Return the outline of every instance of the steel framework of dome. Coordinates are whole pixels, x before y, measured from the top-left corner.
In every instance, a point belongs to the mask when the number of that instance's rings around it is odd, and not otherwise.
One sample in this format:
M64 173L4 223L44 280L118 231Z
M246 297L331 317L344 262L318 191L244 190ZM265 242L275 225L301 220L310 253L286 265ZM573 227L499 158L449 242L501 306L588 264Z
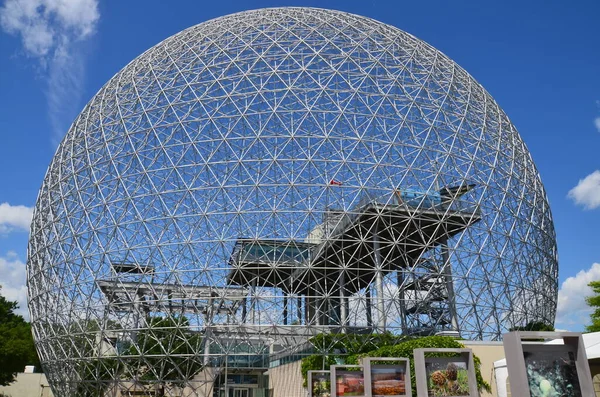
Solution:
M349 13L309 8L277 8L244 12L212 20L180 32L142 54L111 79L84 108L61 143L45 177L35 209L28 254L29 307L38 350L55 396L85 395L144 384L194 392L209 382L216 396L227 383L227 373L250 377L306 346L307 339L319 333L382 333L421 335L448 333L474 339L497 339L506 329L532 321L554 322L558 267L552 218L540 178L520 135L493 99L469 74L436 49L395 27Z

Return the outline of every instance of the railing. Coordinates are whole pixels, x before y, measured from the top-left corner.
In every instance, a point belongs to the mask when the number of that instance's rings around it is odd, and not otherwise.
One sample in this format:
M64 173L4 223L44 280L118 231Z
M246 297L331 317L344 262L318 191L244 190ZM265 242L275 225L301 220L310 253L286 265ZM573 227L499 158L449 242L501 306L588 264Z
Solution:
M370 190L364 191L357 203L351 210L327 209L323 217L323 222L319 225L324 235L318 239L326 240L341 235L359 217L364 214L370 209L423 211L421 212L435 212L440 216L462 215L474 220L480 218L480 212L479 205L470 200L458 198L445 197L438 192L423 192L407 189L403 190L399 189L390 192L389 190L385 192ZM267 240L263 241L249 241L238 241L232 256L237 262L256 263L277 263L292 266L302 265L310 261L314 253L314 244L300 242Z
M299 264L304 263L310 259L311 251L311 246L305 245L300 245L289 242L272 242L251 241L247 242L243 242L236 253L239 262L269 263L280 263Z
M392 192L376 193L373 191L365 191L357 203L352 210L345 212L341 210L329 210L325 213L323 225L334 223L329 219L332 215L340 219L329 231L328 236L333 236L341 234L344 230L370 207L375 207L388 209L401 208L405 208L418 211L431 211L446 214L456 214L478 218L480 217L480 209L478 204L472 201L458 198L445 197L436 192L432 193L426 192L420 192L413 190L396 190Z

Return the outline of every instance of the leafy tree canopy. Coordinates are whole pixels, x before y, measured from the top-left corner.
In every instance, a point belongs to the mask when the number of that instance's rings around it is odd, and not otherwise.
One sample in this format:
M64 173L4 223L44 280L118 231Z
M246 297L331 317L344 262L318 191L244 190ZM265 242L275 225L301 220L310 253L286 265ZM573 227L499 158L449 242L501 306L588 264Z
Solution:
M98 355L97 349L103 349L104 353L98 357L91 360L85 359L80 360L78 368L79 379L75 396L80 397L100 397L105 395L108 388L120 379L128 381L135 380L133 387L143 386L160 396L165 394L165 385L183 387L203 368L203 357L197 353L203 350L202 336L191 331L189 321L185 316L175 317L158 317L148 316L144 326L123 342L120 351L102 348L97 338L89 336L102 328L96 321L74 324L75 329L85 330L77 344L78 354L83 357L93 357ZM118 332L122 328L117 323L109 321L107 328Z
M517 326L509 329L509 331L551 331L549 332L555 331L555 330L554 326L545 323L540 321L532 321L523 326Z
M201 335L191 332L189 328L189 321L186 317L182 316L178 318L166 317L151 317L147 318L148 327L140 331L137 336L137 341L133 343L126 355L126 363L138 372L133 376L141 381L160 384L169 383L175 385L182 386L201 370L203 366L202 357L197 354L203 349Z
M140 386L155 390L159 396L164 395L166 385L184 387L203 367L202 357L197 353L203 350L202 336L191 331L189 321L186 317L157 317L147 316L146 321L146 326L136 332L134 339L128 342L124 351L110 353L106 351L104 356L91 360L82 360L79 370L79 382L76 397L100 397L105 395L107 389L119 379L128 380L135 379L135 387ZM95 338L88 338L87 342L81 346L88 351L84 356L94 356L97 346L93 345ZM94 323L85 324L85 330L96 330ZM112 323L109 327L116 330L120 328L117 324Z
M384 346L364 354L358 356L350 357L348 361L352 361L352 363L358 363L358 359L364 357L405 357L410 359L411 371L411 383L416 386L415 372L413 356L413 350L419 348L464 348L465 346L459 341L453 338L444 336L430 336L411 339L394 345ZM491 393L491 386L483 378L480 370L481 364L480 360L477 356L473 355L478 389ZM413 396L416 396L416 387L414 387Z
M304 378L304 386L306 386L307 378L307 374L309 370L318 370L329 369L329 365L335 365L337 361L345 359L346 357L363 353L376 349L380 346L392 345L404 339L402 336L395 336L388 332L380 334L330 334L322 333L311 338L310 342L318 354L311 355L302 359L301 368L302 374Z
M589 332L596 332L600 331L600 281L592 281L587 285L592 288L594 295L586 298L587 303L594 311L590 314L591 320L591 324L585 328Z
M23 371L26 365L34 365L40 369L40 362L34 346L30 324L25 321L23 317L14 313L18 306L17 302L10 301L0 294L0 386L5 386L13 382L16 378L16 374Z

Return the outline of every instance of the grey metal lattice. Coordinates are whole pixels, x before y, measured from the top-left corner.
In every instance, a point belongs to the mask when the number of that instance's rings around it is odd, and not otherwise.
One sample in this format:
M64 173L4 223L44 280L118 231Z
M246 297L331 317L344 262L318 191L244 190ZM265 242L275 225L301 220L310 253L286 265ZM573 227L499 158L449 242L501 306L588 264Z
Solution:
M55 396L91 395L150 387L157 393L195 393L203 387L218 389L232 368L251 370L273 366L294 349L299 353L309 337L321 332L352 333L367 332L421 335L443 332L476 339L496 339L510 327L533 321L554 322L558 269L554 228L544 189L528 151L511 122L489 94L461 68L433 47L398 29L366 18L341 12L306 8L277 8L244 12L212 20L180 32L145 52L114 76L82 110L60 145L43 182L35 210L28 253L29 307L38 349Z

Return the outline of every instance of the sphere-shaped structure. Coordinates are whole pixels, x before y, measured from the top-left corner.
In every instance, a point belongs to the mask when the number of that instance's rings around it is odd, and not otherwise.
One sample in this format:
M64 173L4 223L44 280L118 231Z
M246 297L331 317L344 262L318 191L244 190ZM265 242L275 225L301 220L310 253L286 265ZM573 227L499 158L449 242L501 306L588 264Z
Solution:
M554 322L557 288L557 261L554 228L544 189L530 155L514 126L489 94L458 65L427 44L398 29L370 19L341 12L306 8L280 8L250 11L215 19L180 32L142 54L112 78L83 109L60 145L43 182L35 210L28 256L29 307L38 349L56 394L75 395L117 387L196 387L210 382L216 393L224 383L222 368L246 370L276 366L280 359L318 333L460 334L463 338L496 339L509 328L533 321Z

